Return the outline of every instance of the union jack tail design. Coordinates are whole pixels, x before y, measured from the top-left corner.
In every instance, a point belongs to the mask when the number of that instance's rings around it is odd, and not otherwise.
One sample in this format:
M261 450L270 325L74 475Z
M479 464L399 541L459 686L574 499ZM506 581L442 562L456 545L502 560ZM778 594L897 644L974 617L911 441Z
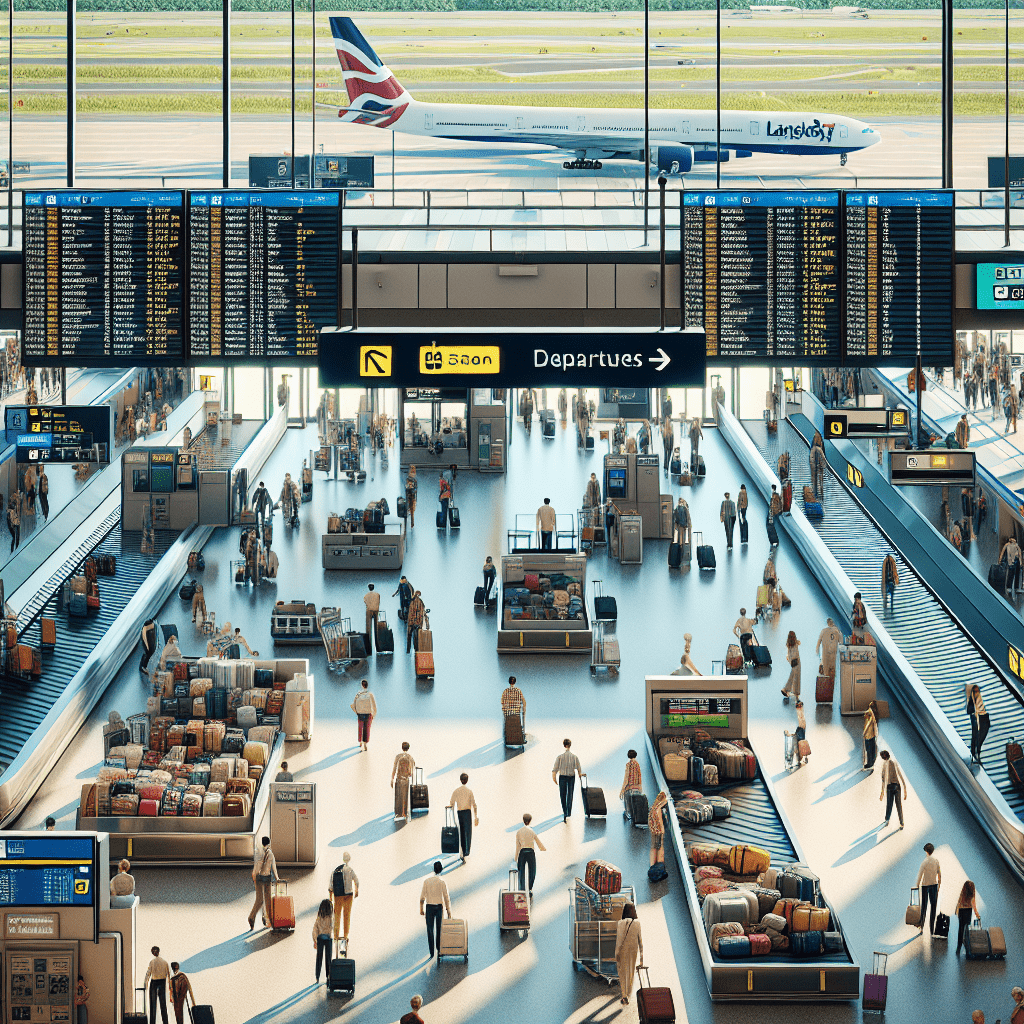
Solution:
M396 79L349 17L331 17L330 22L334 43L342 69L349 99L349 109L339 111L339 117L345 121L382 128L390 127L406 110L413 99Z

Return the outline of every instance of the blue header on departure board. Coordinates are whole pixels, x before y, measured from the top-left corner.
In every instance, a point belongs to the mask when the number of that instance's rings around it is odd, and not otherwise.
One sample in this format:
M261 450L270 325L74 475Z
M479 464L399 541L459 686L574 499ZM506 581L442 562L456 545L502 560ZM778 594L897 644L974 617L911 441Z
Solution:
M80 837L58 838L48 836L36 838L26 838L0 839L0 860L51 859L91 861L93 854L93 843L91 839Z
M722 207L749 206L774 208L799 207L838 206L839 193L835 191L766 192L762 191L744 192L717 191L713 192L684 192L684 206L717 206Z
M64 190L62 191L28 192L24 194L24 206L84 207L93 206L102 208L139 207L165 207L184 206L184 194L180 191L96 191Z
M323 192L312 190L295 190L272 189L264 191L215 191L205 192L193 191L189 193L190 204L194 206L263 207L339 207L339 193L335 191Z
M953 193L949 191L890 191L888 192L846 192L846 202L848 206L905 207L953 207Z

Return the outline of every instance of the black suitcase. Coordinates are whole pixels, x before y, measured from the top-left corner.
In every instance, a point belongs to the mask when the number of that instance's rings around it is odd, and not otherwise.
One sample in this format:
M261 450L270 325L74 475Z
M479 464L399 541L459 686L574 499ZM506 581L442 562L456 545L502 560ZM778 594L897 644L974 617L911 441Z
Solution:
M459 829L455 823L455 811L449 806L445 807L445 822L441 830L441 854L449 854L458 853L460 849Z
M594 450L594 437L588 434L585 443L585 449L589 451Z
M670 544L668 555L668 562L669 568L680 569L682 562L682 546L678 543L674 542Z
M616 598L603 594L603 585L601 580L594 580L594 606L595 618L599 620L617 620L617 607Z
M695 476L699 479L706 477L706 468L703 456L698 455L696 471Z
M703 570L715 571L716 567L716 559L714 549L712 545L705 545L701 543L702 539L702 533L698 532L695 535L697 539L697 553L698 569Z
M750 647L751 659L756 667L760 668L772 666L772 659L769 650L764 646L759 645Z
M504 746L515 746L525 747L525 733L522 715L519 713L504 716Z
M585 773L581 776L581 791L585 815L588 819L593 816L607 816L607 807L603 789L598 787L592 787L587 784L587 777Z
M428 786L422 781L423 777L423 769L418 767L415 770L413 783L410 787L410 812L421 810L424 811L429 811L429 803Z
M678 476L681 472L681 461L680 450L677 448L673 451L670 463L670 472L672 476Z
M177 626L173 624L167 624L165 625L161 625L161 629L163 636L164 644L170 639L171 635L180 639L182 635Z
M447 524L445 518L444 513L439 509L436 513L436 527L439 529L445 529Z
M485 604L485 590L483 586L478 586L475 591L474 602L475 605L483 607Z
M396 515L400 518L406 518L408 510L406 498L403 495L397 498L396 509Z
M948 939L950 926L950 916L939 911L936 915L934 929L932 933L933 938L941 938Z
M378 621L377 625L376 640L377 653L394 653L394 639L393 632L385 621Z
M126 1010L123 1016L123 1024L148 1024L148 1019L146 1009L145 988L136 988L135 993L135 1003L134 1012ZM142 1008L141 1013L138 1008L139 1002L139 993L142 993Z
M215 1024L215 1019L212 1005L193 1005L190 1010L192 1024Z
M555 428L556 426L554 418L546 419L542 419L543 437L548 438L555 438Z
M629 813L634 827L641 828L647 828L649 816L649 804L647 796L641 792L632 792L629 802Z
M748 543L749 537L748 538L749 530L749 525L748 520L744 519L740 521L740 540L742 544Z
M1006 580L1008 572L1008 568L1005 562L1000 562L990 566L988 573L988 581L991 586L999 592L1005 592L1006 588Z
M461 522L460 513L458 507L451 505L449 508L449 522L452 529L459 529L461 526Z
M332 992L346 991L354 994L355 984L355 960L340 956L331 960L328 966L327 977L327 991Z
M777 546L779 543L779 538L776 526L773 520L767 522L766 528L770 546Z

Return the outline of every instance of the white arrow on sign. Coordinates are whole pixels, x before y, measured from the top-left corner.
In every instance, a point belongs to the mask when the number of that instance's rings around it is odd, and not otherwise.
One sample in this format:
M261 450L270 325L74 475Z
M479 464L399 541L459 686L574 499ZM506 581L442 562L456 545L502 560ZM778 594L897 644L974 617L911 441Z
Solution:
M656 363L661 363L657 367L658 372L664 370L671 360L668 354L660 347L657 350L661 357L649 357L649 362Z

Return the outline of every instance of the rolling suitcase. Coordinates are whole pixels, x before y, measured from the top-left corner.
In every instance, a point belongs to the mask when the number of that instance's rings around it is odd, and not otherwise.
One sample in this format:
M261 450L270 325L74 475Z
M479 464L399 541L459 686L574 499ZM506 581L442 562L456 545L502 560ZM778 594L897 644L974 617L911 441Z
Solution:
M190 1009L191 1020L191 1024L215 1024L215 1020L213 1007L207 1004L201 1005L193 1005Z
M466 921L461 919L446 918L441 921L441 930L440 945L437 951L438 960L445 956L462 957L468 964L468 930Z
M639 828L647 828L649 816L649 804L648 799L644 793L636 791L631 794L629 802L629 813L634 827Z
M1009 778L1011 785L1020 792L1024 792L1024 753L1020 744L1016 742L1015 738L1011 736L1011 740L1006 744L1005 753Z
M698 569L703 570L714 571L716 568L716 561L714 549L712 545L703 545L702 540L703 535L700 531L695 534L697 541L697 553Z
M833 704L835 679L825 674L819 674L816 678L815 699L817 704Z
M982 959L988 959L992 954L990 930L982 926L980 918L975 920L967 930L965 942L965 951L967 959L971 960Z
M884 1012L886 1008L887 992L887 977L886 973L887 959L887 953L875 951L873 955L873 971L869 974L865 974L864 979L862 1009Z
M441 830L441 854L449 854L458 853L460 849L459 829L456 820L455 811L449 806L445 806L445 822Z
M1002 928L998 927L993 927L988 929L989 934L990 952L991 957L995 959L1004 959L1006 955L1006 946L1004 934Z
M389 627L381 612L376 628L376 648L378 654L394 654L394 639L393 630Z
M442 510L438 509L436 513L436 525L437 529L446 529L447 525L445 516Z
M594 580L594 613L596 620L617 620L617 603L615 598L604 594L603 589L603 580Z
M950 926L950 917L940 911L936 913L934 929L931 934L933 938L948 939Z
M749 523L745 518L740 520L739 527L740 525L740 538L741 544L746 544L749 540Z
M410 812L429 810L429 800L428 787L423 781L423 769L419 767L415 769L413 782L410 788L410 794L409 801Z
M670 462L670 472L672 476L678 476L681 472L681 457L680 450L678 447L673 450Z
M793 497L793 485L791 479L787 479L783 485L782 497L783 499L783 511L788 512L791 510Z
M637 991L637 1001L640 1024L673 1024L676 1020L673 997L670 989L666 987L654 987L650 986L649 971L646 967L637 967L639 987ZM643 984L645 975L647 984Z
M474 600L474 606L485 607L485 590L483 586L478 586L475 591Z
M916 927L922 923L922 909L920 891L918 887L911 888L911 898L905 914L905 924Z
M135 997L134 1012L126 1010L122 1018L123 1024L148 1024L148 1018L146 1010L145 988L135 988ZM142 993L142 1011L139 1010L139 993Z
M516 746L525 747L525 732L524 728L523 717L521 713L517 713L504 716L504 745L508 747Z
M327 978L327 988L329 992L347 991L354 994L355 984L355 960L339 955L331 960L328 965ZM337 952L341 952L340 947Z
M770 667L772 663L772 659L768 648L762 645L752 646L750 647L751 659L756 667L761 668L766 667Z
M703 479L706 475L706 468L703 456L698 455L696 471L695 475L697 479Z
M500 890L499 897L499 930L510 930L527 931L530 926L530 910L528 894L519 888L519 875L517 866L513 864L509 871L508 888Z
M417 678L433 678L435 673L433 655L433 651L417 651L415 654L415 674Z
M668 565L670 569L680 569L682 562L682 546L678 543L674 542L670 544L668 555Z
M585 815L588 818L595 816L607 816L607 806L602 788L589 786L587 782L587 776L584 772L581 776L581 792Z
M692 554L691 545L689 542L685 542L681 545L682 549L682 561L686 564L690 564L692 560Z
M269 917L271 930L295 930L295 915L293 898L288 895L288 883L280 879L274 884Z
M1001 593L1005 592L1008 568L1005 562L1002 562L990 565L988 572L988 582L994 589Z
M770 546L778 546L779 542L779 538L776 526L773 519L767 520L766 528Z
M458 507L454 505L450 505L449 510L449 523L452 529L459 529L461 526L461 519Z

